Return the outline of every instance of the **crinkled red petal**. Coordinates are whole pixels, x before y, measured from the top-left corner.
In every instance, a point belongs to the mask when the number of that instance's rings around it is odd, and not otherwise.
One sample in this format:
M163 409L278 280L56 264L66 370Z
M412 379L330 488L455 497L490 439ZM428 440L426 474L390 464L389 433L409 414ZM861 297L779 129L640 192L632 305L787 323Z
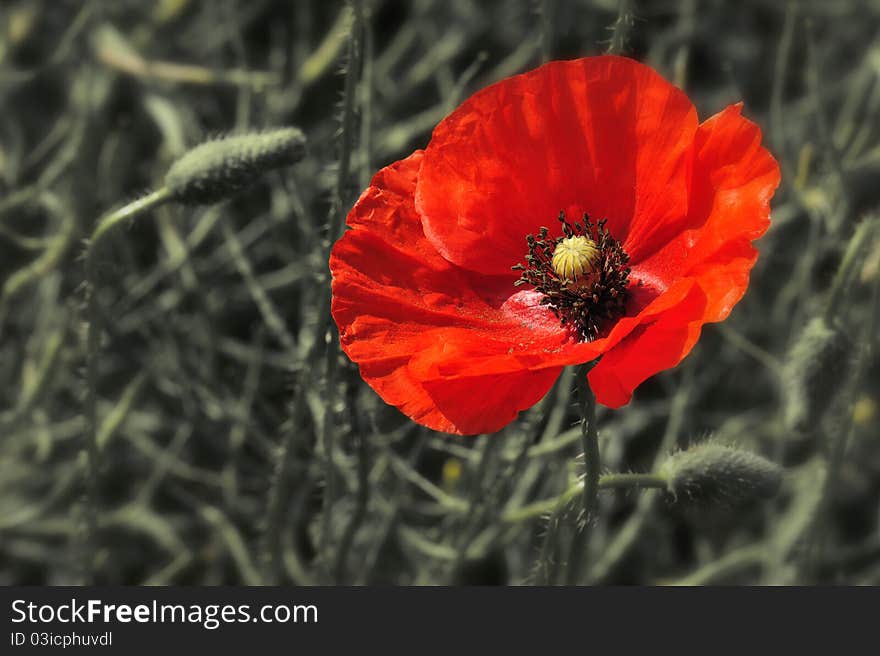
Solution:
M549 63L529 73L509 78L476 93L436 127L425 155L415 197L427 235L444 257L467 269L492 274L507 275L511 263L523 258L523 238L545 224L555 237L560 229L555 219L562 209L575 221L585 212L595 219L607 219L609 228L633 258L674 234L687 212L691 146L698 123L695 109L685 94L643 64L623 57L605 56Z
M380 171L348 216L351 229L333 248L330 261L333 294L332 313L339 328L342 348L360 367L363 378L387 401L415 420L437 430L468 434L499 429L545 394L562 366L546 367L536 353L559 351L568 339L555 320L549 323L546 308L519 308L509 301L512 289L508 279L500 280L464 271L442 258L425 238L412 201L421 156L419 152ZM484 361L453 375L443 369L450 362L458 363L462 350L477 351ZM457 398L451 391L464 389L470 398ZM513 377L502 385L498 378Z
M724 320L747 289L750 271L758 254L751 242L761 236L769 226L770 200L780 181L779 167L768 151L761 146L761 132L758 126L741 116L741 105L733 105L705 121L696 133L694 144L695 161L688 216L688 227L649 257L634 264L633 278L660 281L687 279L693 279L705 298L704 310L696 321L672 315L632 333L617 347L605 355L588 377L599 402L611 407L619 407L628 403L636 386L658 372L676 365L688 354L698 339L703 324Z

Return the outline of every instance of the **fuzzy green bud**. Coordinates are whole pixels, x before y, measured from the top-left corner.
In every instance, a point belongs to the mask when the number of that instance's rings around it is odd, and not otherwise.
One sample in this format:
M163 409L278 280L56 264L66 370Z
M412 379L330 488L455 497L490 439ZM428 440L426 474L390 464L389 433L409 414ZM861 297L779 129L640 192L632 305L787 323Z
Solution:
M785 426L790 430L803 431L815 426L822 418L842 385L842 380L848 371L851 345L847 336L820 316L809 321L790 349L781 376L784 417Z
M171 165L165 177L165 184L173 199L183 204L211 204L227 198L252 185L267 172L293 164L301 160L305 153L305 137L299 129L290 127L257 133L229 136L200 144L183 155Z
M782 477L782 469L774 463L754 453L714 442L709 442L693 446L670 456L660 468L659 474L667 480L667 489L676 499L683 498L695 501L718 502L733 506L746 504L752 501L772 497L778 492Z

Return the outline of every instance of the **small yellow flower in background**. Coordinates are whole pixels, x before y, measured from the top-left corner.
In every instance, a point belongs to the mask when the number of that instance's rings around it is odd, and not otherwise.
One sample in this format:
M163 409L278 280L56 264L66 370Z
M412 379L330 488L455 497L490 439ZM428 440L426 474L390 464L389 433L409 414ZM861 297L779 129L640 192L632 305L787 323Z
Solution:
M449 458L444 463L442 471L442 479L444 487L451 488L455 486L461 478L462 470L462 466L461 461L456 458Z
M866 425L876 418L877 414L877 405L874 399L867 395L863 395L856 402L853 409L853 420L857 425L862 426Z

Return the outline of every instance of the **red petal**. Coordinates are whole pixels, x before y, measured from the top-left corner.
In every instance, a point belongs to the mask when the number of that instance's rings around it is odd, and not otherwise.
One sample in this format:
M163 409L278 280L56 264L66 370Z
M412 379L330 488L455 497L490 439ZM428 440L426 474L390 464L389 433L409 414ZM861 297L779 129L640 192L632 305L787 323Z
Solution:
M419 177L416 200L427 235L445 258L471 270L507 276L511 265L523 259L525 236L545 225L558 235L557 214L564 209L574 221L586 210L594 219L607 218L613 235L624 243L631 256L637 256L651 244L672 234L686 214L691 142L697 126L696 112L686 96L647 66L625 58L608 56L550 63L534 71L499 82L473 95L435 129Z
M590 384L600 402L613 408L628 403L635 387L649 377L680 362L690 351L698 339L703 323L722 321L745 293L757 252L750 242L761 236L769 226L770 200L780 180L778 165L768 151L761 146L761 132L757 125L740 116L741 105L733 105L701 124L694 140L695 160L688 222L692 226L648 258L633 264L633 278L650 280L655 289L664 290L668 280L692 279L699 288L702 301L692 300L688 311L670 312L655 323L635 331L608 353L590 373ZM696 319L691 312L699 309Z
M688 354L699 337L706 300L702 291L698 286L692 285L685 300L672 311L662 315L653 323L642 325L605 355L587 376L598 402L613 409L629 403L634 389L648 378L658 372L676 365Z
M690 213L699 215L708 210L709 217L694 244L685 266L685 274L698 277L708 296L707 321L722 321L746 291L750 272L758 253L749 243L762 236L770 225L770 201L780 182L780 168L770 153L761 145L762 133L757 125L741 116L742 103L727 108L701 124L695 139L696 165L699 175L694 178L694 202Z
M758 254L750 242L761 236L769 226L770 200L780 180L779 167L770 153L761 146L761 131L757 125L741 116L741 103L729 107L704 122L698 129L694 143L694 168L687 222L689 227L647 257L632 260L633 278L650 280L661 289L666 282L686 275L697 278L706 293L708 301L706 321L722 321L744 294L748 284L749 272Z
M558 352L570 340L549 311L532 303L524 305L510 298L513 288L508 277L501 279L465 272L442 258L425 238L413 206L413 192L422 154L418 153L379 172L347 217L352 229L334 246L329 264L334 278L332 312L339 328L342 348L360 367L362 376L382 397L416 421L446 432L471 433L497 430L545 394L562 367L549 365L537 354ZM447 371L451 362L456 372Z

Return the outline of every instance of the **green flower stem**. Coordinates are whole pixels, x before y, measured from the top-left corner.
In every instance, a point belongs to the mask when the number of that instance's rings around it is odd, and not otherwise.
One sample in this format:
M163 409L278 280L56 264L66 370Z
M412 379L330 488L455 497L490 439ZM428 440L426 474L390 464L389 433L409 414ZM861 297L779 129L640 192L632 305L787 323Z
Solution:
M292 402L290 408L288 427L284 433L275 462L275 468L271 476L267 502L266 523L263 538L263 552L264 579L274 586L284 583L282 576L284 566L283 530L287 516L287 501L291 495L290 486L291 473L296 459L296 449L297 431L301 425L306 402L303 381L298 380L295 385Z
M768 549L765 544L756 544L742 547L704 565L689 575L679 580L667 582L666 585L681 586L695 586L708 585L725 580L751 568L758 568L766 557Z
M332 561L336 560L332 555L332 514L337 495L337 479L334 461L334 454L337 447L333 411L337 398L336 380L338 369L339 348L335 336L326 341L326 336L331 323L330 308L330 292L321 295L315 343L325 348L325 402L324 423L321 436L324 454L325 484L321 523L322 527L319 549L327 575L331 574ZM351 0L353 16L348 42L347 68L343 93L340 139L340 154L334 194L328 231L328 239L330 247L342 236L351 172L351 159L356 117L357 85L361 74L362 42L364 20L362 0Z
M617 489L628 488L647 489L651 488L656 489L666 489L668 481L667 478L659 474L651 473L620 473L618 474L610 474L600 477L598 485L600 489Z
M827 298L824 314L826 321L832 321L839 312L840 304L846 297L844 292L855 264L859 261L858 257L862 249L871 233L876 221L868 219L861 222L850 239L834 277Z
M357 490L354 511L343 534L336 554L335 573L335 583L341 584L346 582L348 555L354 543L354 539L358 530L363 523L367 516L370 494L369 486L370 482L369 478L371 465L367 437L363 432L358 432L356 437L357 443Z
M118 209L105 214L99 221L92 235L88 254L90 258L95 249L96 245L102 237L118 224L128 219L133 219L147 211L155 208L171 199L171 193L167 188L163 187L151 193Z
M614 54L618 55L622 54L626 45L627 37L628 33L633 21L631 9L631 0L618 0L618 15L614 23L611 27L612 33L612 37L606 50L606 54Z
M583 488L583 524L576 527L569 549L566 585L575 585L579 580L590 527L597 509L600 471L600 458L596 420L596 401L588 382L587 376L594 363L579 365L576 374L576 380L581 417L582 442L584 451L585 473Z
M86 499L85 510L85 536L84 575L87 582L94 583L98 514L98 484L100 468L100 448L98 440L97 395L98 365L98 354L100 347L100 314L96 292L98 247L102 238L116 226L126 220L135 218L155 208L171 199L170 192L164 187L121 208L111 211L99 219L92 235L86 255L87 310L88 314L87 345L86 425L85 439L86 475L85 488Z
M583 493L584 488L583 481L578 481L556 497L531 503L503 514L502 519L508 523L520 523L552 512L557 509L560 505L564 505ZM667 485L667 479L658 474L648 473L614 473L600 476L598 482L598 490L613 489L665 489Z

